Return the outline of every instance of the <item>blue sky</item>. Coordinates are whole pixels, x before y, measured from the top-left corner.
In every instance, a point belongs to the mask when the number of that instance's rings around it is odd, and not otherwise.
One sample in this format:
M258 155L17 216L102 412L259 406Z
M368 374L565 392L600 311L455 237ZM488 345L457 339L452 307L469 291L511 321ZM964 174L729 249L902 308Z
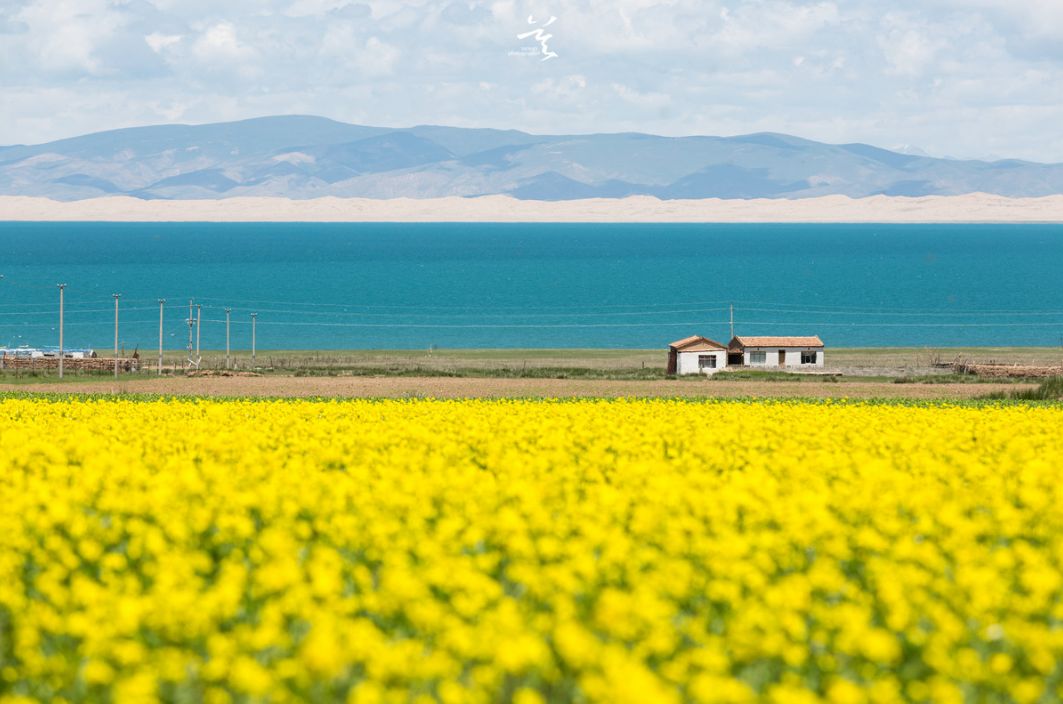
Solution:
M813 1L751 0L579 0L547 2L448 0L351 2L347 0L0 0L0 144L33 143L108 128L167 122L207 122L273 114L316 114L356 123L395 126L422 124L514 128L535 132L641 131L672 135L780 131L829 142L862 141L888 147L916 147L936 156L1024 158L1063 162L1063 0L863 0ZM545 61L535 39L516 38L553 18L547 48L558 55Z

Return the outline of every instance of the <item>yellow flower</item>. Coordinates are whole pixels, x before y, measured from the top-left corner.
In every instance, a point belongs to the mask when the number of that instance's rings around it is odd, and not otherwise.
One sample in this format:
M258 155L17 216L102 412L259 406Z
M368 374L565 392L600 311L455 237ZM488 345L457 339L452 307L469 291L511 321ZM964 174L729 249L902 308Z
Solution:
M546 704L546 700L537 692L534 690L526 688L520 688L514 694L512 700L513 704Z
M309 401L38 399L0 397L0 615L8 650L0 647L0 690L45 701L195 699L211 702L335 700L370 704L576 701L613 704L659 702L864 702L993 700L1038 701L1063 652L1063 634L1050 625L1063 619L1063 483L1063 406L1014 404L896 405L852 402L619 400Z
M93 685L109 683L114 679L115 673L113 669L106 663L99 660L92 660L84 665L82 672L85 681Z
M867 701L867 697L862 689L851 681L840 679L832 683L829 687L827 693L827 699L833 704L862 704Z
M236 659L231 666L230 677L230 682L238 690L253 695L262 695L267 693L270 689L272 681L269 671L252 658L244 656Z

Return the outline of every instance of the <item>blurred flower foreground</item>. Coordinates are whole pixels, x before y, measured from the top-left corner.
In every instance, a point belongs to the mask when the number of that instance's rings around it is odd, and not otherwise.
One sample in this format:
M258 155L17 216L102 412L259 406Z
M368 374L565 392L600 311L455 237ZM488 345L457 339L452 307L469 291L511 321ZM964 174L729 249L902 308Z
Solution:
M243 401L31 400L7 398L0 408L0 702L83 702L604 702L1045 702L1059 699L1063 651L1063 409L1020 405L924 406L787 402L579 401Z

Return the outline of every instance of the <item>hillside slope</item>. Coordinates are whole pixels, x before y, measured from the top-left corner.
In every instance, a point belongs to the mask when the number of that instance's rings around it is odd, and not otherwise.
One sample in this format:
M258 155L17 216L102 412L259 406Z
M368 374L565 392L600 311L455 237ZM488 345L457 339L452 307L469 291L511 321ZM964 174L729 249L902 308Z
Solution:
M534 135L517 131L424 126L401 129L351 125L312 116L280 116L198 126L170 125L113 130L39 145L0 147L0 195L39 196L68 201L120 194L145 199L212 199L239 196L281 196L298 199L327 196L379 198L508 195L522 199L551 200L646 195L664 199L735 198L803 198L827 195L862 197L874 195L923 196L981 192L1013 197L1033 197L1063 193L1063 165L1014 161L960 161L897 153L863 144L830 145L780 134L765 133L731 137L664 137L646 134Z

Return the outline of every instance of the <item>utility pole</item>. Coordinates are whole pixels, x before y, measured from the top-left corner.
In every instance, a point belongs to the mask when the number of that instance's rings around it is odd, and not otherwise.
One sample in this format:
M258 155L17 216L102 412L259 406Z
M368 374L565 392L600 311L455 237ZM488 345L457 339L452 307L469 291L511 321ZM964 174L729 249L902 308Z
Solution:
M63 379L64 363L63 321L64 313L64 290L67 284L61 282L58 286L60 295L59 304L59 355L58 370L59 378Z
M226 350L225 367L228 371L230 367L230 320L231 308L227 307L225 308L226 320Z
M159 298L159 338L158 361L158 375L162 376L163 358L163 320L165 299Z
M732 340L734 337L734 307L732 303L730 306L730 336Z
M198 363L201 358L200 350L201 328L201 304L196 304L196 349L197 369L198 367Z
M119 374L119 360L118 355L119 333L119 299L121 294L117 293L113 294L115 308L114 329L114 375L117 380Z
M191 369L193 362L193 326L194 322L193 313L193 302L190 298L189 305L188 328L189 332L187 349L188 353L188 360L189 368Z
M252 364L252 368L255 364L256 354L256 323L257 313L251 313L252 333L251 356Z

